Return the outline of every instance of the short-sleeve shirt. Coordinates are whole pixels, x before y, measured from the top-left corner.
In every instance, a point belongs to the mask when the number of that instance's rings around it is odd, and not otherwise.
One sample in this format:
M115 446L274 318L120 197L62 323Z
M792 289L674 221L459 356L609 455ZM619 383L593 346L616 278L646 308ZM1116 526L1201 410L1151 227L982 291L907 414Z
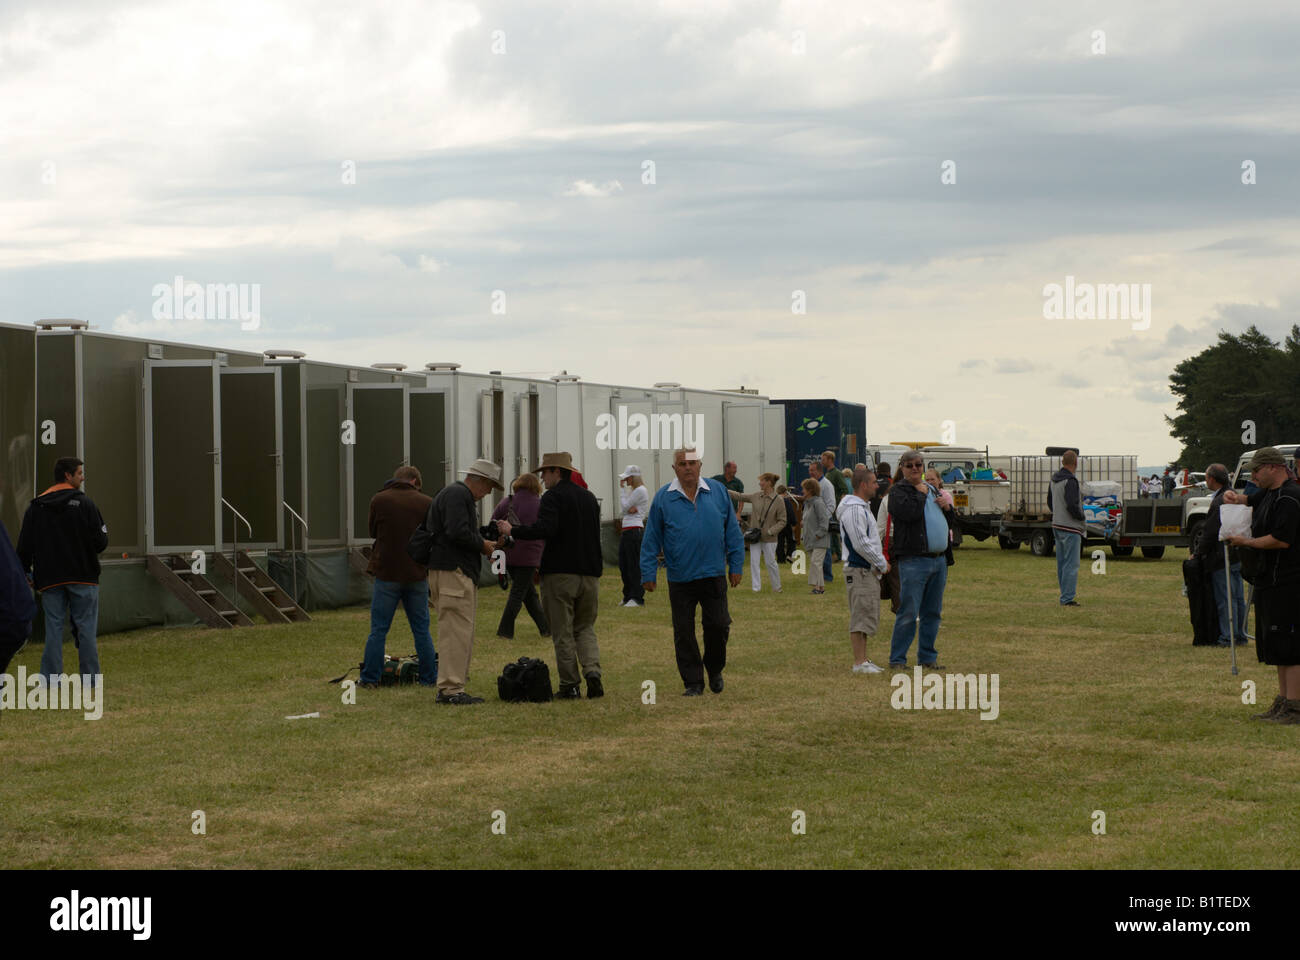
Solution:
M1300 485L1288 480L1282 487L1270 491L1258 490L1249 496L1248 501L1252 509L1252 534L1256 537L1269 535L1289 545L1287 549L1261 551L1264 564L1262 582L1268 585L1300 581Z

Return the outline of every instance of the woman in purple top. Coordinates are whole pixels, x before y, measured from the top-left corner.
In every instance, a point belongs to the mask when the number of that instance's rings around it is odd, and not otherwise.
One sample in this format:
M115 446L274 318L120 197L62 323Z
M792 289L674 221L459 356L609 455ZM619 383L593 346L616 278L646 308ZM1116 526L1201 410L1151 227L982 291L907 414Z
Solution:
M498 639L510 640L514 638L515 621L521 607L525 608L536 624L543 639L550 636L550 630L533 580L546 542L542 540L521 540L505 550L507 569L511 582L511 590L497 630ZM492 520L507 519L512 526L532 524L537 521L540 505L541 486L536 474L525 473L513 482L511 495L500 502L492 514Z

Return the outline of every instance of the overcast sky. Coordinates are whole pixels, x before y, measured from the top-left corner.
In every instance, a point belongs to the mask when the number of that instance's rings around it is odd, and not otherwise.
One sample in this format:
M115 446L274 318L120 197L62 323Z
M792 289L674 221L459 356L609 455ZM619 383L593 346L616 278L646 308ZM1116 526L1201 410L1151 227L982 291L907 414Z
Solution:
M955 420L958 440L1016 454L1063 442L1160 463L1178 452L1163 419L1175 410L1167 379L1176 362L1252 322L1279 338L1299 319L1300 7L1292 3L810 2L227 3L13 3L0 7L0 321L74 316L109 331L252 350L287 346L333 362L458 360L468 370L575 374L602 382L756 388L772 397L831 397L867 403L869 440L938 439L942 420ZM154 286L179 276L197 283L259 284L261 327L244 332L238 319L156 320ZM1044 319L1044 285L1150 284L1150 328L1136 331L1130 319ZM1243 162L1253 163L1256 183L1243 184Z

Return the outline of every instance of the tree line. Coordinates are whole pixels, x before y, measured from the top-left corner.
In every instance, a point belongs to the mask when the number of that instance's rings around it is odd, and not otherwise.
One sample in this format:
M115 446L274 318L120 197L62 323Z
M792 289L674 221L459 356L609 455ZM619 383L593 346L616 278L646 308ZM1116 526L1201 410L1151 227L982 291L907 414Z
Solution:
M1211 462L1224 462L1231 470L1243 449L1300 441L1300 325L1293 325L1285 341L1278 343L1252 325L1240 335L1220 331L1217 343L1178 364L1170 377L1171 391L1178 399L1178 415L1166 418L1172 436L1183 444L1176 466L1200 471Z

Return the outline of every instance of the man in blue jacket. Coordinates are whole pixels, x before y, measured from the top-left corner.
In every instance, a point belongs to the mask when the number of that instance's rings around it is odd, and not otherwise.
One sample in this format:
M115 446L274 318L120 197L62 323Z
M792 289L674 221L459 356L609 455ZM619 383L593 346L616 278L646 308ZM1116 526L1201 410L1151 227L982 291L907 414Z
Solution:
M706 670L711 691L721 693L722 687L730 620L727 602L727 581L734 588L740 583L743 564L743 538L726 488L700 480L701 455L695 448L682 448L674 452L673 467L677 479L659 489L651 504L640 556L643 586L648 592L656 588L657 558L662 551L666 564L677 663L687 696L702 696ZM695 632L695 606L700 608L705 651L702 659Z

